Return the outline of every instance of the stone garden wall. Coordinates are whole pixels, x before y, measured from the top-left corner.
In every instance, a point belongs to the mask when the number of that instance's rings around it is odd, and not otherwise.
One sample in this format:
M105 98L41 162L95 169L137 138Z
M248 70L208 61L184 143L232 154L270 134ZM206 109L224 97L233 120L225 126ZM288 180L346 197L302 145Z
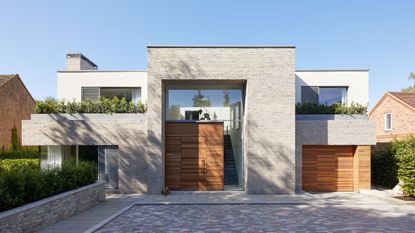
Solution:
M20 232L33 232L41 229L53 224L58 221L62 220L79 213L98 204L100 202L105 201L105 183L96 183L62 193L19 207L9 210L0 213L0 233L13 232L15 233Z

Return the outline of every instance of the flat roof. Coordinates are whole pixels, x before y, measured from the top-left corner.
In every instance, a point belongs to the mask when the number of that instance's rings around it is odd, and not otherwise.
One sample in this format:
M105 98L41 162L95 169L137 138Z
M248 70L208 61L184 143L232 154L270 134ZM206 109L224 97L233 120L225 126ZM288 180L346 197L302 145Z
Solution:
M316 70L310 69L298 69L300 70L295 70L295 72L367 72L370 70L368 69L314 69ZM61 70L63 71L56 71L59 73L73 73L92 72L149 72L146 70L74 70L70 71L66 70Z
M295 71L297 72L367 72L370 70L368 69L355 69L351 68L353 69L299 69Z
M295 46L293 45L148 45L147 48L295 48Z
M56 71L59 73L76 73L93 72L148 72L145 70L63 70L61 71Z

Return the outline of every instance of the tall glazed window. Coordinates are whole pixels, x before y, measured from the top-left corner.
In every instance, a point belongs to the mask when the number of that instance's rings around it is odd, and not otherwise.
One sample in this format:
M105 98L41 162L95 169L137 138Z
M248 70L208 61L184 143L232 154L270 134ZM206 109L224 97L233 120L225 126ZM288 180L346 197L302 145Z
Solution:
M180 85L166 85L166 121L223 121L224 125L224 153L225 161L224 176L225 190L239 190L242 188L243 172L243 163L242 138L244 107L243 103L244 89L243 84L228 84L220 85L216 84L202 85L198 84L190 85L188 83Z

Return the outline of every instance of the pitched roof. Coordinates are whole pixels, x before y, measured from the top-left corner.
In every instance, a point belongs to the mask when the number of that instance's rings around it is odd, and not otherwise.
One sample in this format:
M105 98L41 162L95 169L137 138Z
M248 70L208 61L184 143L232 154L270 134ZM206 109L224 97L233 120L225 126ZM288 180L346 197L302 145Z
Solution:
M32 100L34 103L35 101L31 94L23 82L20 78L18 74L0 74L0 87L1 87L14 78L17 78L22 85L24 89L25 89Z
M370 111L369 113L369 117L377 108L377 107L381 105L381 104L386 98L388 96L394 99L398 102L402 104L413 111L415 111L415 92L386 92L382 97L374 106Z
M17 77L17 75L15 74L0 74L0 87L7 83L9 81L13 78Z
M407 104L414 108L415 108L415 92L388 92L391 94Z

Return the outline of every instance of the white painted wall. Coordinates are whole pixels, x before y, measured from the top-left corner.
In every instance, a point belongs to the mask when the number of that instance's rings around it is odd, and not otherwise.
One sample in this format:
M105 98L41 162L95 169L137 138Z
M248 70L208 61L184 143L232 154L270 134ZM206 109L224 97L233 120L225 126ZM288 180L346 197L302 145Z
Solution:
M142 101L146 103L147 97L147 72L143 71L92 71L85 70L81 71L59 71L57 75L57 99L74 100L81 101L81 91L82 87L141 87L141 91Z
M364 105L368 104L369 98L368 99L369 93L368 87L369 83L369 72L366 70L337 70L317 70L315 71L311 70L303 71L299 70L301 71L296 71L296 103L301 102L301 86L348 86L347 100L349 105L353 101Z
M147 99L147 71L96 71L85 70L83 71L62 71L58 72L57 85L57 95L58 99L73 100L81 100L81 87L141 87L141 96L144 103ZM342 70L338 71L334 70L314 70L301 71L296 71L296 102L301 102L301 86L347 86L348 90L347 97L348 103L355 102L362 104L367 104L369 95L368 91L369 79L369 75L367 70Z

